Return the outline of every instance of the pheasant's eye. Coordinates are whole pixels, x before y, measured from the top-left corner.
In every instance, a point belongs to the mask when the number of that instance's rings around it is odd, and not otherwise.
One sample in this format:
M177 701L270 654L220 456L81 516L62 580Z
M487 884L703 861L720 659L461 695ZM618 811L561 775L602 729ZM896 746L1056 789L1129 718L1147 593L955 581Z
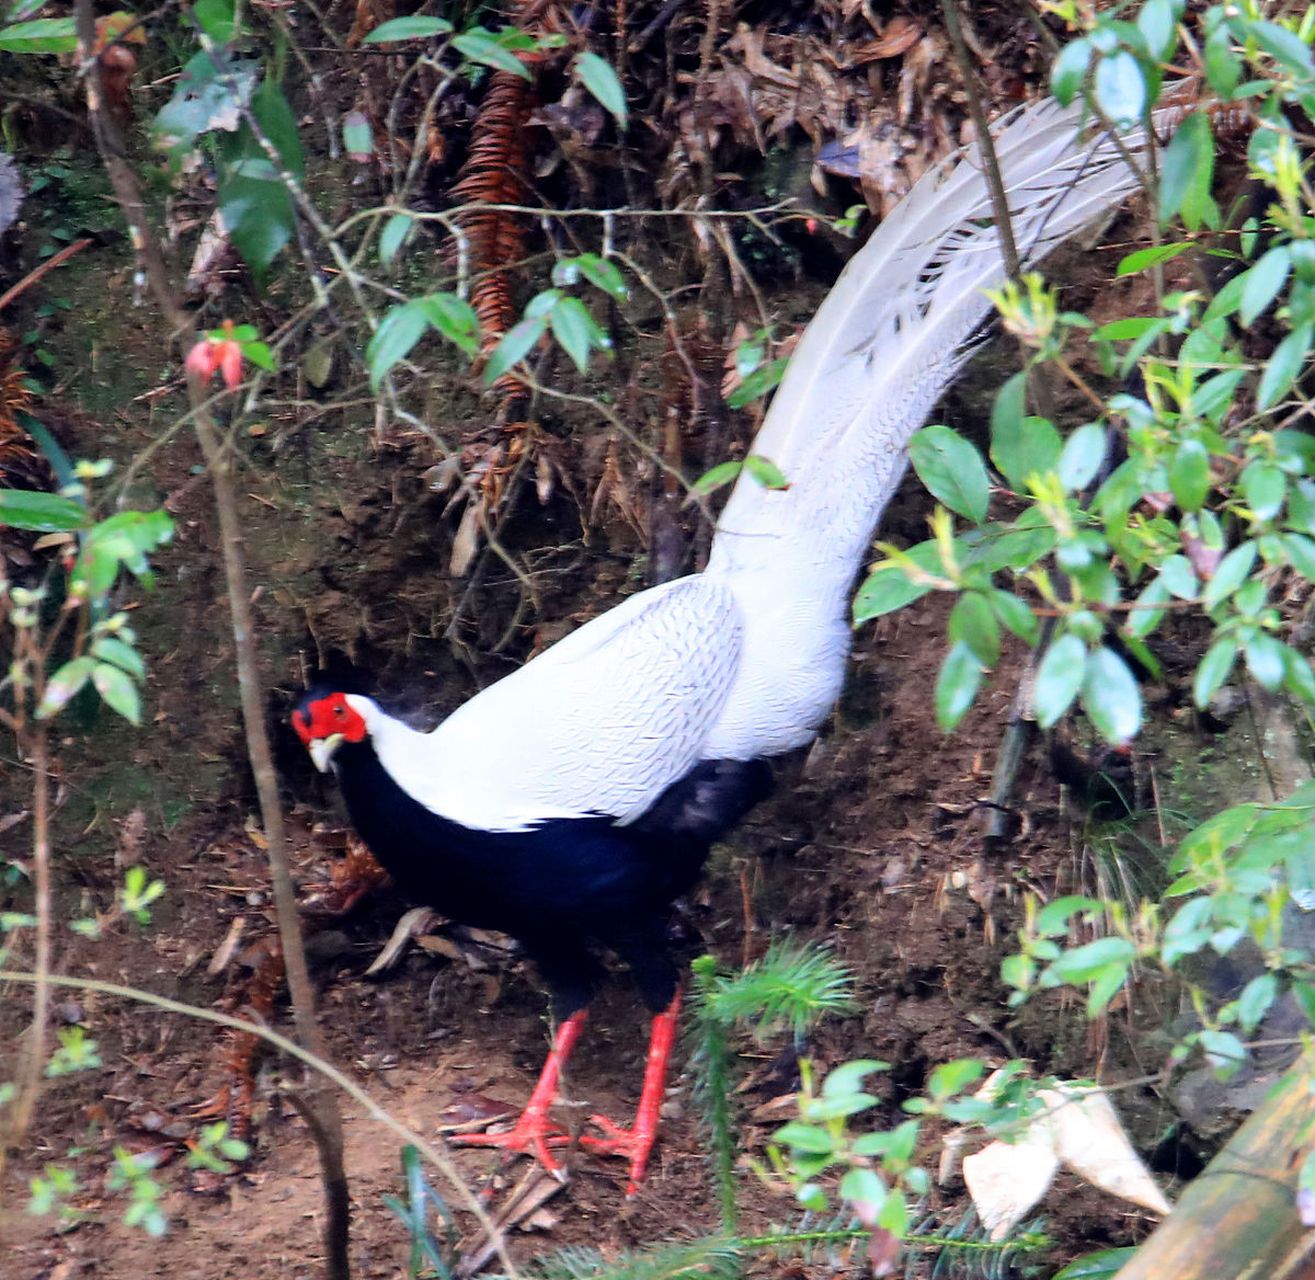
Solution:
M340 703L334 706L334 713L338 718L342 718L345 713L345 707Z

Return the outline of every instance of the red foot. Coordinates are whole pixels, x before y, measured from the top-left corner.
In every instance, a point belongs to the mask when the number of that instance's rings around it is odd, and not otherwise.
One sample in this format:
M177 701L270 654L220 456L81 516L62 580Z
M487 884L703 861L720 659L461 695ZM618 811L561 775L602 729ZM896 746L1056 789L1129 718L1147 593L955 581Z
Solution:
M549 1151L551 1145L563 1145L569 1140L549 1117L549 1110L555 1100L561 1074L581 1032L587 1013L582 1010L569 1017L559 1028L530 1099L513 1129L503 1134L472 1133L452 1135L452 1141L465 1145L497 1147L507 1151L533 1155L547 1172L563 1182L567 1173Z
M583 1136L580 1144L596 1154L625 1156L630 1163L626 1194L628 1199L634 1197L645 1174L650 1154L656 1139L670 1055L674 1043L681 1001L681 993L678 989L668 1009L653 1018L641 1096L633 1127L626 1130L601 1114L591 1117L591 1123L604 1131L605 1137Z
M656 1137L671 1051L674 1043L681 1001L679 989L667 1009L653 1018L641 1095L633 1127L626 1130L601 1114L591 1117L591 1122L604 1132L602 1137L587 1135L580 1139L581 1145L596 1154L625 1156L630 1162L626 1198L634 1197L643 1178ZM506 1151L533 1155L547 1172L565 1181L565 1171L549 1149L566 1145L569 1139L549 1118L563 1069L581 1032L586 1015L582 1009L561 1024L532 1095L512 1131L501 1134L474 1133L453 1135L452 1140L461 1144L501 1148Z
M564 1145L569 1138L544 1115L531 1115L528 1107L511 1131L497 1134L481 1133L452 1134L452 1141L461 1145L496 1147L508 1152L533 1155L547 1172L562 1181L566 1180L566 1173L560 1163L551 1156L549 1145Z

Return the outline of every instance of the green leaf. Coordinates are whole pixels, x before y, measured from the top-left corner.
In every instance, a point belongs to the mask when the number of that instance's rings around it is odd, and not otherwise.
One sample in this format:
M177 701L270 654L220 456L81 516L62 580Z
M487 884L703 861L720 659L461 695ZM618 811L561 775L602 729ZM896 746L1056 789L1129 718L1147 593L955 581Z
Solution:
M855 1168L847 1172L841 1181L838 1191L839 1197L848 1203L861 1203L870 1207L869 1212L876 1212L884 1203L888 1194L888 1189L874 1170L863 1168Z
M229 44L233 40L236 28L235 0L197 0L192 6L192 13L200 27L215 44L222 46Z
M1015 953L1007 956L1001 961L1000 974L1003 983L1019 992L1025 992L1031 989L1036 977L1036 963L1027 955Z
M1278 978L1272 971L1255 976L1243 989L1238 998L1238 1010L1239 1022L1244 1032L1249 1035L1253 1033L1273 1003L1278 993Z
M890 1070L890 1064L877 1060L865 1059L847 1061L829 1073L822 1085L821 1096L827 1098L841 1097L858 1091L866 1077L876 1072Z
M931 426L920 429L911 439L909 449L910 460L919 477L935 498L960 515L979 523L985 518L989 503L989 481L984 464L976 448L948 427Z
M836 1149L836 1141L826 1129L797 1122L791 1122L779 1129L772 1135L774 1141L787 1145L797 1150L818 1154L830 1154Z
M416 300L417 304L428 321L439 334L470 356L475 356L479 349L479 320L472 306L458 295L448 292L438 292Z
M1149 334L1163 332L1165 327L1162 318L1154 317L1125 317L1100 326L1092 336L1099 341L1126 341L1139 339Z
M453 29L452 24L446 20L438 17L421 15L414 15L405 17L395 18L381 24L364 37L363 43L378 43L421 38L425 39L450 33Z
M1085 37L1071 42L1062 49L1052 66L1051 75L1051 84L1054 97L1064 106L1069 105L1081 88L1087 73L1092 53L1091 43Z
M726 404L733 409L739 409L760 398L779 384L788 364L788 358L778 358L754 370L726 398Z
M91 674L92 682L102 698L111 708L135 725L140 724L140 697L136 685L124 671L107 663L100 663L95 666Z
M1209 1064L1225 1076L1233 1074L1246 1062L1248 1051L1240 1039L1234 1033L1213 1029L1202 1030L1199 1039Z
M1257 390L1257 408L1263 410L1271 408L1282 399L1305 363L1315 331L1315 325L1305 323L1295 328L1277 347L1267 363L1261 376Z
M575 60L574 70L585 87L613 117L622 131L627 127L628 115L625 93L616 72L608 62L595 53L586 51L579 54Z
M241 344L244 359L262 369L272 372L276 369L276 364L273 354L266 343L259 341L248 341Z
M1284 686L1291 695L1309 706L1315 705L1315 672L1304 655L1292 648L1285 646L1285 671Z
M1247 21L1245 28L1246 34L1255 40L1260 47L1278 62L1304 79L1309 79L1312 73L1311 50L1296 34L1277 24L1269 21Z
M1109 1003L1122 987L1127 977L1127 966L1120 963L1113 963L1106 966L1093 977L1086 1004L1086 1015L1089 1020L1094 1019L1104 1012Z
M113 636L102 636L95 641L91 648L91 654L99 659L112 663L136 678L143 679L145 675L145 668L141 657L133 647L122 640Z
M1205 446L1195 439L1184 439L1179 443L1168 470L1168 478L1171 491L1180 509L1190 513L1198 511L1203 504L1210 488L1210 458Z
M1088 655L1082 698L1084 708L1097 730L1106 741L1118 744L1126 742L1137 734L1142 721L1142 701L1139 686L1124 660L1112 650L1101 646Z
M268 140L273 143L285 168L298 178L304 177L304 158L295 118L292 109L276 81L266 74L253 95L251 102L252 112Z
M1100 108L1115 124L1130 125L1140 122L1147 100L1147 88L1142 69L1135 56L1126 50L1121 49L1110 55L1103 56L1097 65L1094 82L1094 96Z
M1116 936L1107 936L1065 952L1048 967L1050 975L1062 982L1076 984L1090 981L1108 966L1129 966L1136 957L1136 949L1130 941Z
M953 645L942 664L935 687L934 698L937 722L941 729L948 732L956 726L971 706L982 681L982 671L979 659L966 644L960 642Z
M962 1092L984 1074L985 1065L980 1058L960 1058L942 1064L933 1069L929 1077L927 1086L930 1097L937 1102L942 1102Z
M1139 607L1130 611L1125 628L1126 635L1140 640L1151 634L1162 620L1165 613L1165 609L1153 607L1165 603L1169 599L1170 593L1163 577L1159 576L1151 580L1135 600Z
M257 149L249 130L243 128L234 142L221 142L220 150L229 160L221 166L216 198L234 245L243 258L257 274L262 273L292 238L294 226L294 214L290 195L273 166ZM246 148L245 157L237 148Z
M1247 505L1257 520L1268 521L1278 514L1286 497L1287 479L1282 470L1275 464L1264 460L1254 460L1246 467L1242 477L1242 489Z
M951 613L948 625L948 636L952 642L963 642L984 665L991 668L998 661L1000 653L1000 635L998 623L990 605L983 594L976 592L965 592L957 602Z
M40 532L55 532L79 529L87 523L87 510L81 503L60 495L42 492L0 488L0 526Z
M553 335L570 357L578 370L583 373L587 368L591 351L596 347L604 348L608 345L606 337L597 322L582 301L575 297L567 296L560 299L550 312L550 324Z
M1097 1251L1084 1255L1070 1263L1054 1276L1052 1280L1112 1280L1136 1253L1136 1247L1131 1246Z
M1202 110L1188 115L1180 125L1165 152L1161 174L1160 197L1160 216L1162 224L1166 224L1175 216L1181 216L1189 229L1194 230L1200 225L1202 210L1208 200L1213 177L1215 148L1208 114Z
M1230 636L1225 635L1218 638L1211 644L1196 672L1193 682L1193 700L1199 710L1205 708L1231 672L1237 655L1237 642Z
M1276 691L1283 682L1285 673L1285 646L1275 637L1265 632L1259 632L1246 643L1244 651L1248 670L1262 688L1271 692Z
M533 80L530 72L519 58L505 47L489 32L477 26L453 38L451 44L468 60L514 74L528 81Z
M1012 488L1024 489L1028 478L1047 474L1056 468L1062 449L1062 440L1057 430L1049 420L1036 416L1026 416L1018 424L1017 434L1011 437L992 436L992 459L1010 479Z
M901 567L891 562L882 562L873 569L856 594L853 607L853 620L856 625L902 608L923 596L933 589L930 584L916 584L911 581Z
M1050 645L1038 669L1035 684L1035 699L1038 723L1044 728L1050 728L1063 716L1082 686L1086 675L1087 651L1083 641L1071 634L1064 634Z
M988 599L997 619L1011 632L1029 645L1035 645L1040 634L1040 622L1027 602L1007 591L993 588L988 591Z
M1172 0L1147 0L1136 20L1137 27L1145 39L1148 51L1153 59L1162 62L1170 58L1176 43L1176 7Z
M743 466L740 460L732 460L718 464L703 474L691 487L691 495L704 495L710 493L732 481L738 476Z
M1017 488L1022 488L1023 476L1015 478L1006 462L1012 460L1013 452L1012 446L1021 434L1023 420L1026 415L1027 376L1025 371L1013 374L998 391L992 409L990 435L991 439L990 456L1001 473ZM1002 453L997 458L997 447Z
M1037 914L1035 928L1039 934L1049 937L1061 936L1067 933L1072 919L1077 914L1100 914L1104 907L1099 900L1083 895L1067 895L1047 903Z
M491 354L484 371L483 378L485 385L490 385L528 354L546 330L548 322L547 316L539 315L521 320L504 335Z
M1080 427L1072 433L1064 444L1058 460L1058 472L1066 493L1078 492L1085 488L1095 479L1107 454L1107 434L1105 426L1098 422L1091 422Z
M1193 247L1193 242L1186 241L1156 245L1132 252L1121 259L1116 268L1116 275L1121 277L1137 273L1170 260ZM1139 336L1146 326L1142 326L1137 334L1123 336ZM1117 321L1113 324L1125 323Z
M576 261L581 273L596 287L618 301L625 301L629 295L629 290L619 269L614 263L595 254L587 253L579 256Z
M391 309L384 317L366 347L365 358L372 390L377 390L384 377L397 363L404 359L428 330L430 321L423 299L414 299Z
M380 235L378 252L381 265L389 265L397 255L411 231L415 221L407 214L394 214L389 218Z
M47 719L59 713L83 687L97 665L94 659L85 655L65 663L47 680L43 696L36 710L36 718Z
M776 464L762 455L750 454L744 460L744 469L756 483L769 490L787 490L790 486L789 480Z
M1269 250L1251 267L1244 273L1245 283L1242 290L1239 316L1244 327L1252 325L1257 318L1267 310L1286 282L1292 266L1291 252L1287 246L1281 245Z
M24 22L0 28L0 52L39 54L43 53L67 53L76 50L77 44L75 21L72 17L40 19Z
M45 6L48 0L13 0L4 7L3 20L8 23L15 23L35 13Z
M352 111L345 116L342 123L343 144L348 154L354 158L365 158L374 153L373 131L368 118L362 111Z
M1194 599L1199 591L1199 581L1188 559L1184 555L1176 554L1166 558L1160 568L1160 580L1174 597L1185 600Z
M1248 577L1257 556L1257 548L1254 542L1246 540L1223 558L1202 594L1203 607L1209 612L1239 588Z

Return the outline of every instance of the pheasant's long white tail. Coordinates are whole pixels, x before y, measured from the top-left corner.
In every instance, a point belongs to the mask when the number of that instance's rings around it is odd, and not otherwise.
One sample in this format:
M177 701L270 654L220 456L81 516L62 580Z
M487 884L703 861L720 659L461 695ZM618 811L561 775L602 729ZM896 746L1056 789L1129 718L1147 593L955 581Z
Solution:
M735 692L712 754L770 754L807 741L838 693L848 641L846 599L879 518L904 471L907 445L967 358L990 305L982 290L1000 285L1007 277L984 167L975 147L924 175L853 258L805 330L752 450L778 464L791 485L786 491L767 490L746 474L737 484L719 520L707 572L733 585L748 625L743 687ZM1045 100L1015 110L992 130L1019 256L1026 267L1112 209L1138 185L1123 156L1143 148L1141 137L1083 136L1081 111ZM754 709L765 698L771 715Z

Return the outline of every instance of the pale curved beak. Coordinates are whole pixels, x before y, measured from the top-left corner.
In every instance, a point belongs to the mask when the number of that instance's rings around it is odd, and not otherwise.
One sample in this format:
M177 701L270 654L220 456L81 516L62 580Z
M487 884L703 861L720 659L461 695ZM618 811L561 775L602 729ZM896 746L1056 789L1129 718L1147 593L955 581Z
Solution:
M318 770L323 773L329 770L333 755L344 740L344 736L340 734L333 734L326 738L314 739L307 746L308 751Z

